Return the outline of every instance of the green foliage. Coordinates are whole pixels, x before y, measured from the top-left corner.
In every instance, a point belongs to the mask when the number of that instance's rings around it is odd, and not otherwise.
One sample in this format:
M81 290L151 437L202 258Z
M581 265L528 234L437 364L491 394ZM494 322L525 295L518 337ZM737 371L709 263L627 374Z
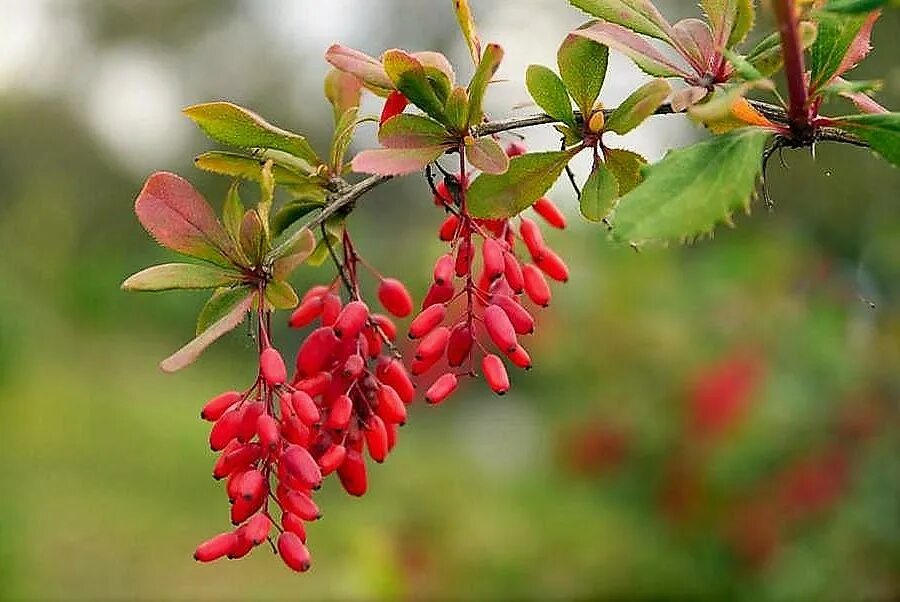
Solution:
M671 27L649 0L569 0L572 5L590 14L638 33L662 40L671 43L670 31Z
M870 12L888 4L888 0L829 0L825 5L824 10L835 13L850 14L857 14Z
M628 150L620 149L605 149L605 164L615 177L618 185L618 195L625 195L637 186L642 180L641 172L644 165L646 165L646 160L639 154Z
M478 65L481 55L481 47L475 24L473 15L469 5L468 0L453 0L456 17L467 46L474 65Z
M422 63L413 56L399 49L385 51L383 58L384 69L396 89L403 93L409 101L433 118L441 122L444 122L443 104L431 84Z
M126 279L121 286L122 290L147 292L162 291L180 289L210 289L233 284L241 279L240 273L208 265L185 263L167 263L146 268Z
M619 195L618 184L615 176L603 162L597 162L593 168L581 191L580 202L580 209L583 216L590 221L601 221L608 215L614 206L615 201Z
M769 77L779 70L783 63L783 57L781 53L780 36L777 31L762 38L744 58L764 77ZM817 27L815 23L808 21L800 21L798 28L798 33L802 48L807 49L814 43L817 36Z
M718 136L683 149L669 151L660 163L644 168L644 183L621 198L613 218L613 232L616 239L638 244L651 241L683 241L711 232L717 223L730 222L732 213L739 208L747 208L761 165L761 153L770 134L762 129L744 128Z
M499 45L491 43L485 47L475 72L467 88L468 100L468 116L467 123L469 127L480 123L483 117L483 102L487 87L500 65L504 54L503 50Z
M816 39L809 52L809 65L810 75L809 86L811 90L816 90L828 83L831 79L847 70L851 66L845 65L845 60L867 19L867 15L845 15L823 12L818 17L818 33ZM868 46L868 38L864 42Z
M672 87L663 79L656 79L643 85L634 92L613 111L606 120L605 129L621 134L625 134L636 127L656 111L669 95Z
M481 218L507 218L516 215L532 204L546 192L558 178L568 162L577 150L529 153L510 159L508 171L501 175L483 174L474 180L467 193L467 206L473 216Z
M287 310L295 307L299 304L299 299L293 287L288 282L275 280L267 285L265 289L265 299L270 304L273 309Z
M608 48L589 39L570 34L564 40L557 53L557 60L559 72L566 89L581 111L586 115L590 113L598 97L606 75L608 59Z
M553 71L546 67L539 65L529 65L526 74L526 83L529 93L541 109L553 118L566 124L573 129L577 128L570 99L565 84Z
M872 149L886 160L895 166L900 166L900 113L882 113L847 116L835 119L840 127L856 135L868 143Z
M493 138L487 137L482 137L475 140L474 144L467 147L466 156L469 162L476 168L485 173L497 175L505 173L509 166L509 159L505 151Z
M212 295L200 311L197 320L195 335L199 335L228 314L239 304L252 294L253 290L251 286L245 284L239 286L218 288Z
M257 148L270 149L282 151L302 159L314 167L320 165L321 161L303 136L280 128L269 123L253 112L229 102L210 102L191 106L184 109L184 114L194 121L211 139L230 146L248 149Z
M387 120L379 129L378 138L381 145L388 148L403 149L411 149L445 145L453 142L444 126L440 123L427 117L413 114L399 114Z

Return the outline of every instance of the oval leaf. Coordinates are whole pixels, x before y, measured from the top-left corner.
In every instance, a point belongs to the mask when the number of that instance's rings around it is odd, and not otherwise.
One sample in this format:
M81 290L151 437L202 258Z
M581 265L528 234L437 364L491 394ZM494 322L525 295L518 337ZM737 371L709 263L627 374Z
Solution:
M570 34L564 40L557 53L557 61L560 74L566 88L576 104L584 114L589 114L601 91L607 69L608 57L608 48L592 40L583 37Z
M474 18L471 11L468 0L454 0L454 7L458 23L468 48L474 65L478 65L481 54L481 48L475 25Z
M280 310L292 309L298 305L299 299L295 291L291 285L284 281L273 281L266 286L265 291L265 297L267 302L273 309Z
M393 83L387 74L381 62L374 58L360 51L338 44L333 44L325 53L325 60L336 68L354 76L371 88L374 88L384 94L394 89Z
M646 165L646 160L640 154L630 151L622 149L607 149L605 152L605 166L615 175L618 185L618 195L625 195L637 186L642 181L641 171L643 166Z
M569 0L572 5L596 17L621 26L637 33L663 40L671 43L671 26L659 12L650 0Z
M483 174L476 178L467 192L467 207L473 216L481 218L506 218L514 216L530 206L548 190L558 178L568 162L578 149L569 151L554 151L525 154L511 159L507 171L501 175Z
M483 102L487 87L499 67L504 55L503 48L493 42L486 46L473 76L469 83L467 90L469 101L467 125L471 127L480 123L483 117Z
M673 63L662 53L634 31L613 23L599 22L572 32L572 34L584 37L605 45L628 56L641 69L652 76L690 78L691 74L683 68Z
M384 52L383 62L386 73L398 90L403 93L409 101L435 119L443 121L443 105L429 82L425 69L421 62L411 55L402 50L395 49Z
M485 173L494 174L502 174L507 171L509 164L509 158L504 150L493 138L487 137L476 138L475 143L466 149L467 157L468 161L475 167Z
M354 172L376 174L388 176L404 175L422 170L427 165L444 153L446 147L440 146L403 149L371 149L360 152L353 160L351 165Z
M380 143L387 148L405 149L429 147L444 144L448 139L448 135L444 126L436 121L424 116L409 114L398 114L385 122L378 131L378 138Z
M210 102L191 106L183 109L184 114L196 123L210 138L221 143L241 148L263 148L283 151L307 161L311 166L318 166L322 162L303 136L280 128L268 122L254 112L229 102Z
M169 263L149 267L131 276L124 281L121 286L122 290L148 292L181 289L204 289L215 288L232 284L240 280L242 276L236 272L225 270L212 266L184 263Z
M581 191L580 208L582 215L588 220L598 222L603 220L611 211L619 194L618 184L615 176L604 163L598 163L591 172Z
M668 96L671 91L671 85L663 79L656 79L643 85L634 92L613 111L607 119L605 129L620 134L624 134L632 130L655 112Z
M732 213L737 209L749 207L749 202L761 165L761 154L770 133L754 128L745 128L721 135L683 149L669 151L659 163L645 168L643 183L620 199L614 215L613 234L617 239L632 242L684 240L708 233L720 222L730 223Z
M900 167L900 113L895 112L847 116L835 119L842 128L856 135L867 142L873 150L894 165Z
M136 199L134 209L141 224L159 244L177 252L229 267L237 258L234 244L211 208L199 192L186 180L175 174L167 172L156 172L148 178Z
M276 251L277 255L273 264L273 277L277 280L285 280L298 267L306 261L313 252L316 246L315 237L308 228L303 228L292 235L285 245L279 247Z
M575 128L576 126L570 99L564 83L553 71L546 67L539 65L530 65L526 72L526 86L531 96L542 110L555 119Z

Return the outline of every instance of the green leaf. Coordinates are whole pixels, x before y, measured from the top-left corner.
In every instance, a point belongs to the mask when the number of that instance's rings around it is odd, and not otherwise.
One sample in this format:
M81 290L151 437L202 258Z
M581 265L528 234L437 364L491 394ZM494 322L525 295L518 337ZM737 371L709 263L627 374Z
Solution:
M485 218L507 218L516 215L532 204L546 192L558 178L569 160L578 152L574 150L531 153L512 158L507 171L501 175L483 174L476 178L467 192L467 206L474 217Z
M435 119L444 122L443 104L436 94L430 83L422 63L414 57L402 50L394 49L385 52L383 58L384 68L396 88L413 104Z
M480 123L483 117L483 102L487 87L499 67L504 55L503 48L493 42L485 47L480 61L473 76L468 85L467 90L469 101L467 125L471 127Z
M748 206L761 165L761 154L770 134L762 129L745 128L730 132L682 149L669 151L660 162L644 169L644 182L621 198L614 214L613 233L617 239L639 244L649 241L684 240L710 232L718 222L729 222L734 211Z
M269 239L269 216L274 199L275 181L272 172L273 161L267 160L261 172L260 191L260 198L257 204L257 210L266 238Z
M180 253L228 267L241 260L233 242L209 205L198 191L186 180L175 174L166 172L156 172L147 179L135 202L134 209L139 221L146 230L160 245Z
M191 106L184 109L183 113L192 120L213 140L228 145L241 148L265 148L279 150L301 158L312 166L320 165L321 161L303 136L280 128L266 121L258 115L247 109L228 102L210 102Z
M583 28L572 32L573 35L581 36L607 46L628 56L637 66L650 75L658 77L677 77L685 79L692 77L691 73L684 68L674 63L664 54L644 38L633 31L617 24L604 22L595 22Z
M194 362L205 349L219 338L234 329L243 322L246 313L251 307L254 295L251 293L233 307L225 314L196 337L172 355L161 362L160 367L164 372L174 372Z
M195 166L203 170L219 174L257 182L261 182L262 176L261 172L265 161L257 158L226 151L210 151L197 156L194 160ZM311 182L311 178L307 175L298 172L275 162L273 166L273 173L276 183L280 185L307 184Z
M732 30L726 44L726 48L730 49L743 42L749 32L753 27L755 20L755 9L754 0L737 0L736 5L736 14Z
M332 217L325 221L325 237L319 240L311 254L306 258L306 263L311 266L316 267L328 260L330 256L328 245L330 244L332 248L336 250L341 243L344 224L343 218L337 217ZM328 242L326 244L326 237Z
M403 149L413 149L446 144L450 138L445 127L440 123L427 117L418 115L401 113L389 119L380 126L378 133L378 138L381 145L388 148Z
M572 5L594 16L615 24L620 25L632 31L671 43L671 26L659 12L650 0L569 0Z
M824 10L831 12L847 14L855 14L868 13L881 7L887 4L889 0L829 0L824 7Z
M278 210L273 218L272 225L272 233L275 237L279 236L298 220L306 215L323 207L324 203L317 199L298 199L285 204Z
M493 138L487 137L482 137L475 140L474 144L466 148L466 156L469 162L475 167L485 173L492 174L503 174L509 168L509 158L504 150Z
M261 262L267 251L267 240L264 225L259 215L255 209L251 209L246 211L242 220L239 236L242 249L249 259L252 265L257 265Z
M618 195L625 195L636 187L642 180L641 172L644 165L646 165L646 160L641 155L634 152L622 149L607 149L605 152L605 164L615 177L618 183Z
M455 75L451 65L445 56L439 52L429 51L414 52L410 55L420 62L424 69L430 85L434 91L442 105L446 103L448 97L455 84Z
M818 21L818 34L815 42L810 49L809 58L810 81L809 86L811 90L817 90L829 82L834 76L839 75L847 69L841 69L845 57L851 49L853 43L867 19L867 15L842 15L831 13L820 13Z
M230 187L227 193L223 207L222 216L223 223L225 228L235 243L239 243L240 229L240 224L245 210L239 194L240 180L235 180Z
M361 96L361 83L359 79L349 73L336 69L331 69L326 75L324 82L324 90L326 97L332 105L335 125L337 125L346 112L354 107L359 108Z
M669 83L662 79L656 79L643 85L630 95L609 115L606 121L605 129L620 134L625 134L633 129L654 113L670 94L671 90Z
M276 281L268 283L265 289L265 297L267 302L275 309L283 310L290 309L298 305L299 299L295 291L291 285L284 281Z
M315 235L307 228L302 228L293 234L290 239L273 251L273 277L277 280L286 280L294 270L305 262L313 252L316 246Z
M240 303L247 297L252 294L253 290L249 285L242 285L242 286L222 288L217 289L200 311L197 322L195 334L199 335L213 324L221 319L228 314Z
M886 160L895 166L900 166L900 113L893 112L891 113L882 113L857 115L835 118L837 125L867 142L873 150Z
M607 69L608 57L608 48L594 41L570 33L564 40L557 53L557 61L560 74L566 88L576 104L585 115L590 113L598 97L602 87Z
M564 83L553 71L546 67L539 65L530 65L526 72L526 83L529 93L541 109L556 120L561 121L571 127L577 127L570 99Z
M744 57L728 49L724 49L723 53L734 68L739 77L745 81L753 82L765 79L765 76L750 62Z
M337 121L333 135L330 149L329 162L333 173L337 174L341 174L343 170L345 154L352 140L354 133L359 122L357 118L358 114L358 107L353 106L347 109L343 115Z
M459 26L467 45L473 64L478 65L481 54L480 41L478 37L472 12L469 6L468 0L454 0L454 8Z
M404 175L422 170L427 165L443 154L446 150L446 146L432 146L420 148L398 149L385 148L364 150L355 156L351 164L354 172L361 173L368 173L389 176Z
M756 70L765 77L769 77L781 68L783 60L780 43L780 36L777 31L764 38L749 52L745 58ZM807 50L814 42L817 35L817 27L813 22L803 21L799 23L798 30L802 47Z
M126 279L121 286L123 290L134 292L151 292L181 289L208 289L233 284L241 279L241 274L212 266L186 263L167 263L146 268Z
M598 222L604 219L612 210L619 195L618 186L615 175L603 162L597 162L582 189L580 200L580 209L583 216L588 220Z
M465 88L458 86L451 92L445 107L445 114L448 126L456 132L461 132L466 131L468 115L468 95Z

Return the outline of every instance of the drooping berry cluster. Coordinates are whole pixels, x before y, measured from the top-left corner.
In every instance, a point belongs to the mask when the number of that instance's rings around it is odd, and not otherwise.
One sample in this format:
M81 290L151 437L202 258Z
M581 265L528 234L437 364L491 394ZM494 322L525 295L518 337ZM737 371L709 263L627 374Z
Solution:
M520 216L518 232L513 220L490 220L473 218L468 212L465 201L466 176L446 173L434 188L434 202L450 213L439 229L439 239L449 243L450 249L435 262L432 281L420 311L410 326L409 337L419 341L410 367L413 375L424 375L444 360L448 368L432 382L425 394L426 402L439 404L456 390L460 376L475 376L475 350L480 351L480 371L491 389L501 396L510 389L510 381L501 355L521 369L531 368L531 358L517 337L533 333L535 325L533 317L523 304L523 295L537 306L547 307L551 299L551 292L545 275L560 282L568 281L568 268L560 257L544 242L539 226L531 219ZM565 228L565 217L548 198L541 198L532 206L552 227ZM511 157L524 152L522 143L513 143L506 151ZM527 263L520 258L519 241L533 263Z
M260 365L258 381L246 392L228 392L211 399L200 415L214 423L209 439L212 449L221 453L212 472L217 480L225 477L234 531L223 533L201 544L195 552L195 559L208 562L222 557L239 558L267 539L273 524L280 533L274 546L287 566L299 572L310 568L304 523L322 516L311 494L320 487L323 477L336 472L346 492L360 497L368 490L363 448L375 462L382 462L396 443L397 427L406 421L406 404L413 402L414 385L392 348L397 328L388 316L372 313L360 298L356 267L359 259L345 233L345 262L339 265L342 278L331 285L310 288L290 317L291 327L302 328L318 323L307 335L297 353L295 374L289 380L281 355L268 344L266 317L260 315ZM393 316L406 317L413 311L412 298L399 280L379 277L378 299ZM343 279L352 297L345 305L335 289ZM277 508L279 520L272 513Z

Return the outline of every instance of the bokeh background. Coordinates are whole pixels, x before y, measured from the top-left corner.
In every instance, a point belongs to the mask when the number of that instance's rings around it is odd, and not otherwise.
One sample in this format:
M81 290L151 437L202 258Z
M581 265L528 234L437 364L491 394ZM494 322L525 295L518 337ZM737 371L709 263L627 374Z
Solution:
M389 462L370 471L370 494L353 500L330 482L319 496L326 518L309 529L315 569L303 577L291 573L264 549L239 562L200 566L189 557L197 542L227 527L227 506L220 486L209 478L212 457L197 410L212 394L247 383L254 369L252 343L238 330L182 374L163 376L156 363L189 337L203 294L125 295L117 286L130 272L170 257L143 233L132 213L132 200L150 171L167 168L187 176L218 206L228 182L193 170L190 158L210 146L178 110L197 101L230 98L326 146L331 112L321 93L325 48L335 40L377 54L389 46L442 50L468 78L467 55L445 0L203 0L0 0L0 599L182 599L739 598L751 600L895 599L900 596L900 210L900 173L858 148L819 145L814 162L807 152L786 152L787 169L772 162L770 185L778 210L737 217L738 227L687 247L636 252L608 244L602 229L580 221L572 191L560 185L552 195L570 217L570 229L546 235L568 260L574 274L540 318L539 336L530 344L536 367L500 399L474 384L441 408L416 407ZM361 251L385 272L403 277L420 299L440 247L434 233L440 221L422 179L412 177L383 186L361 204L350 221ZM488 104L495 116L529 110L522 80L527 63L554 64L556 45L583 18L563 0L472 0L483 39L503 43L508 57ZM853 78L884 77L883 104L900 108L899 11L891 11L874 29L875 51ZM680 117L658 117L621 141L653 158L704 134ZM638 84L642 77L623 57L614 57L601 100L612 106ZM695 14L692 1L661 2L672 19ZM299 271L297 288L331 277L327 267ZM532 148L556 144L549 132L532 131ZM280 326L277 340L291 353L298 337ZM356 148L373 143L372 131L364 127ZM772 26L763 6L759 25Z

